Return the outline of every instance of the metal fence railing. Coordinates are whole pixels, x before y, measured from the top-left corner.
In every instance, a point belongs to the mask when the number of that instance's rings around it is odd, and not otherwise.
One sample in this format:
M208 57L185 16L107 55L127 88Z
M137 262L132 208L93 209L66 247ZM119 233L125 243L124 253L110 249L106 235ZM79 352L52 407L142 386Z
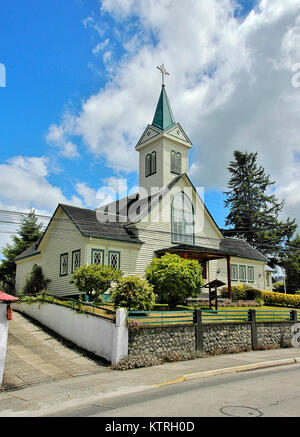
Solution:
M279 311L270 310L254 311L247 308L237 309L229 309L223 308L217 311L211 310L201 310L202 323L222 323L245 322L253 321L253 316L256 322L286 321L295 320L295 311L287 310L277 310ZM192 324L196 322L196 317L195 310L185 311L129 311L129 316L130 318L138 321L141 325L156 326L160 325L162 326L178 324ZM300 318L300 311L298 316Z
M49 293L44 293L44 295L54 299L54 303L58 305L65 306L72 309L83 313L92 314L95 316L110 320L111 321L115 321L115 317L116 313L115 310L106 307L95 305L89 302L85 302L66 297L62 297L48 294ZM47 301L50 303L52 302Z

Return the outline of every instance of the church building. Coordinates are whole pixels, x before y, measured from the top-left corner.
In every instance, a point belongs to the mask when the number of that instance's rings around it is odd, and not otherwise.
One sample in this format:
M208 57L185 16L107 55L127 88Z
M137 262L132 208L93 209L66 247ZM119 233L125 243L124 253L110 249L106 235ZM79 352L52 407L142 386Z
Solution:
M163 79L162 87L152 123L147 126L136 146L136 150L139 155L139 192L111 203L95 210L85 209L63 204L58 205L41 239L16 258L16 291L21 290L34 265L41 265L45 277L50 280L48 291L51 295L72 296L78 294L78 289L69 282L73 272L80 266L87 264L110 265L123 271L125 275L138 275L143 276L146 268L154 257L159 257L166 253L173 253L185 258L197 260L202 266L205 283L218 279L226 283L230 290L232 285L242 283L264 290L272 290L271 272L267 265L268 259L242 239L224 237L221 231L199 195L188 175L188 156L192 143L180 124L175 122Z

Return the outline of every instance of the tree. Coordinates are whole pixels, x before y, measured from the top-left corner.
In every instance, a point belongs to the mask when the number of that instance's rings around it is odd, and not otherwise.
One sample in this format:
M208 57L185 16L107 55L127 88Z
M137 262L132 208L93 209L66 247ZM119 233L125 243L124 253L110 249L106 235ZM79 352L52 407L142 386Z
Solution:
M295 218L291 221L289 217L286 222L279 220L279 216L284 206L284 201L280 202L270 191L275 182L271 180L269 175L266 175L263 167L257 165L257 153L251 153L236 151L234 153L234 160L230 162L228 169L231 175L228 185L229 191L225 192L227 198L225 201L225 206L231 208L226 220L225 225L231 228L223 230L226 236L236 236L244 239L263 254L270 259L272 265L282 265L285 247L289 242L296 230Z
M288 293L293 293L296 291L300 290L300 236L298 233L295 238L291 241L286 253L286 261L284 262L284 266L286 274L286 288Z
M115 308L126 308L130 310L141 311L148 311L152 309L155 303L156 296L153 291L153 287L144 279L137 276L130 276L121 279L114 290L111 296L111 300L114 304Z
M26 295L33 294L35 295L39 293L44 290L46 290L50 280L45 278L43 274L42 267L40 266L35 265L32 269L32 271L30 275L27 279L25 285L23 289L23 293Z
M118 282L121 278L124 272L117 270L110 266L104 266L92 264L93 265L85 265L79 268L72 274L72 279L69 281L76 286L81 293L87 294L91 301L97 300L100 294L102 294L106 292L112 284L114 282Z
M146 270L146 278L150 284L154 286L154 292L169 304L169 309L175 309L178 304L184 303L188 297L196 297L200 292L201 287L204 285L204 281L202 277L202 268L197 261L184 259L177 255L171 254L167 254L159 258L153 259L153 260Z
M41 237L42 233L42 224L38 223L38 219L35 214L35 210L31 210L21 221L21 223L16 235L12 236L13 244L7 244L5 248L1 251L4 257L0 265L0 281L5 291L12 292L15 290L15 277L16 271L15 258L23 252Z

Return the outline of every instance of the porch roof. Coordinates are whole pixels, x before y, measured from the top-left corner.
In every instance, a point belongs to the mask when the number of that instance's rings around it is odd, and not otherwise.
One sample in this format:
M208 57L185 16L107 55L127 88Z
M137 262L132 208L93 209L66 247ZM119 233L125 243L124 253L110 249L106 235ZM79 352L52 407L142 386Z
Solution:
M186 244L182 244L180 245L174 246L167 248L161 249L154 252L158 255L163 255L167 253L174 253L180 255L188 254L189 258L192 259L210 260L230 257L231 256L237 256L237 253L235 252L226 251L214 248L201 246L194 246Z

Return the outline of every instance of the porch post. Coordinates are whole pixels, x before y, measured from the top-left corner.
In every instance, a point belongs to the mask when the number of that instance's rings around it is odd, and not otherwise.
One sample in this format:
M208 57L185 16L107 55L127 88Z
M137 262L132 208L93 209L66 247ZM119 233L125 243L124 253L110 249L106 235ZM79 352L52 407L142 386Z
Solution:
M184 252L184 259L188 259L187 252Z
M232 295L231 278L231 266L230 257L231 256L227 257L227 274L228 290L228 298L231 299L232 299Z

